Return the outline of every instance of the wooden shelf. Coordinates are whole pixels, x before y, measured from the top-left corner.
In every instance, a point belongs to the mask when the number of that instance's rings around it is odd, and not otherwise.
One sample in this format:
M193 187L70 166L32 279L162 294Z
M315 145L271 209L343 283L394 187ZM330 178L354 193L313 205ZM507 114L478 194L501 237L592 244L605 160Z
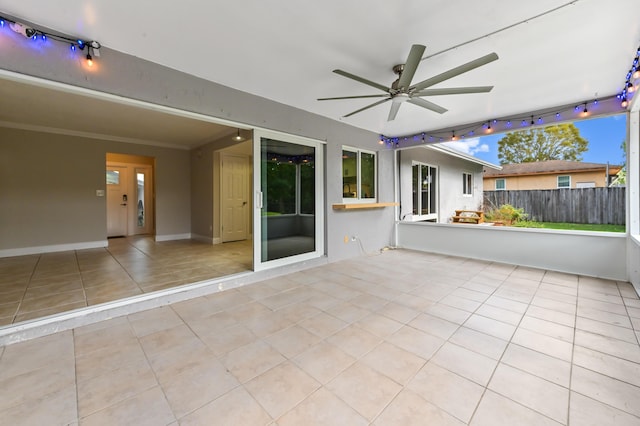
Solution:
M336 210L364 209L381 208L400 205L396 202L381 202L379 203L343 203L333 204L332 208Z

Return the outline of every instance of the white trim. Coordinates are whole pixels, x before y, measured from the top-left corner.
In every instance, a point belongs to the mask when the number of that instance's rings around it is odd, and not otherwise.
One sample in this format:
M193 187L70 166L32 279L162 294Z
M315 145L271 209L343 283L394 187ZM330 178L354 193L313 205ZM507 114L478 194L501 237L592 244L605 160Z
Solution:
M455 157L478 164L497 170L502 170L502 167L461 152L451 148L444 146L440 144L431 144L423 147L424 148L435 150L446 154Z
M215 240L212 237L200 235L198 234L191 234L191 239L208 244L214 244L213 240Z
M156 235L155 237L155 241L158 242L167 241L191 239L192 234L190 233L186 233L182 234L176 234Z
M221 244L223 242L221 238L217 237L214 237L212 240L212 244Z
M564 174L562 175L558 175L556 176L557 184L557 189L568 189L572 188L572 182L571 175ZM559 178L562 177L569 177L569 186L562 186L562 188L559 184Z
M494 190L497 191L505 191L507 188L506 182L506 178L495 178L494 185ZM502 188L497 188L497 182L499 181L503 181L504 185L504 187Z
M96 241L76 243L61 244L41 246L7 249L0 250L0 258L18 256L56 252L78 250L90 249L108 247L108 240L103 240L101 241Z
M474 195L474 173L465 171L462 171L463 177L463 181L462 196L465 197L473 197ZM468 185L467 184L467 180L465 175L471 176L470 177L470 181ZM468 186L467 190L470 192L466 193L465 190L465 186Z

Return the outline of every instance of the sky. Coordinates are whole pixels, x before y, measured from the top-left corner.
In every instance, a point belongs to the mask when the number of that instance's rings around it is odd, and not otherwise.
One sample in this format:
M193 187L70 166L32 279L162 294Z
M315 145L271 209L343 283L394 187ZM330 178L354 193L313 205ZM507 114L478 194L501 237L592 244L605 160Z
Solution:
M623 153L620 147L626 136L626 117L623 113L613 116L577 121L573 123L579 130L580 136L588 141L588 150L582 154L582 162L607 163L614 165L621 165L624 161ZM484 136L446 143L445 145L494 164L499 164L498 155L498 141L506 135L504 133Z

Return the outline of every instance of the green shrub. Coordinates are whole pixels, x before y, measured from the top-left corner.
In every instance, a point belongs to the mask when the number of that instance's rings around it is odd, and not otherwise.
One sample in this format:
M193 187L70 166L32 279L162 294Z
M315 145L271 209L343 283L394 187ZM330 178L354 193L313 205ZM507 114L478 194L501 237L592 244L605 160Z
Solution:
M527 220L525 219L529 216L525 213L523 208L516 208L508 204L504 204L485 213L485 217L488 221L493 222L501 222L507 225L511 225L520 221Z

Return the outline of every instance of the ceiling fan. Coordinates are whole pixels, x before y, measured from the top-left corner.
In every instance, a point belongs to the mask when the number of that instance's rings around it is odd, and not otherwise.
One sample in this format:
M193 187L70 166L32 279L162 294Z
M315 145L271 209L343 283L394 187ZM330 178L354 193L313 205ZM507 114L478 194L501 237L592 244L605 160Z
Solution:
M392 103L388 117L388 121L394 120L402 103L407 102L441 114L448 110L421 97L458 94L485 93L491 91L494 86L483 86L427 89L432 86L497 60L499 56L495 53L491 53L444 72L428 79L413 85L411 83L425 49L425 45L413 44L405 63L393 66L393 72L398 75L398 79L392 83L391 88L339 69L332 70L337 74L383 91L385 94L333 97L316 99L320 101L368 98L386 98L345 115L344 117L348 117L391 100Z

